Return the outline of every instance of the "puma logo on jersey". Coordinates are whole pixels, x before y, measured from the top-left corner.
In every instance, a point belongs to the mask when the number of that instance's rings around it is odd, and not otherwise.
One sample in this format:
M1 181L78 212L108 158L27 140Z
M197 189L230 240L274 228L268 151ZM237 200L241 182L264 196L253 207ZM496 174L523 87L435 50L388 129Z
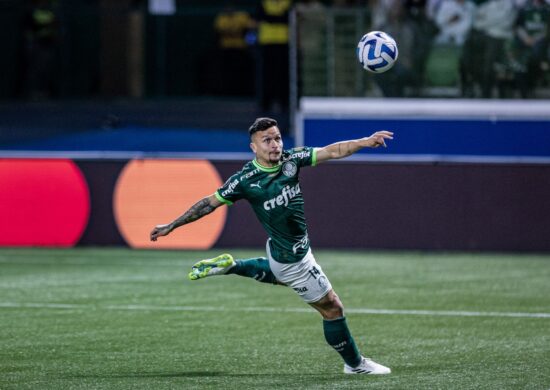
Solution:
M301 191L299 184L297 184L293 188L288 185L284 187L281 193L275 197L264 202L264 209L268 211L273 209L278 206L288 206L290 200L299 195Z
M260 183L258 182L256 183L252 183L251 182L250 187L256 187L261 189Z

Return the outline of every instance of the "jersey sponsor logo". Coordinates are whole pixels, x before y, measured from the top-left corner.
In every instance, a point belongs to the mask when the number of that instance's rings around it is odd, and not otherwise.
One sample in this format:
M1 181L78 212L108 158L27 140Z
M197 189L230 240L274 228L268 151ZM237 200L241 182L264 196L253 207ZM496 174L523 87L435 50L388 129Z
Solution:
M307 234L300 240L300 241L293 245L292 250L293 248L293 253L296 254L299 248L300 249L306 249L309 243L309 238ZM316 278L315 274L311 270L307 272L311 272L315 279ZM314 268L316 271L315 267Z
M297 167L295 163L290 161L283 164L282 169L283 174L288 177L292 177L296 174L297 170Z
M221 194L222 197L224 197L232 193L238 184L239 182L239 180L235 179L235 180L228 184L228 186Z
M260 172L260 170L259 169L255 169L250 172L244 175L240 176L239 180L241 181L245 179L247 179L251 177Z
M284 206L284 207L288 206L290 200L299 195L301 191L299 184L295 184L297 185L293 187L288 186L290 185L285 186L280 194L264 202L263 206L265 210L269 211L274 209L278 206Z
M310 157L311 153L311 151L309 150L304 150L296 153L294 153L289 157L292 158L298 158L302 159Z
M306 287L299 287L297 288L292 288L298 293L304 293L308 291L308 288Z

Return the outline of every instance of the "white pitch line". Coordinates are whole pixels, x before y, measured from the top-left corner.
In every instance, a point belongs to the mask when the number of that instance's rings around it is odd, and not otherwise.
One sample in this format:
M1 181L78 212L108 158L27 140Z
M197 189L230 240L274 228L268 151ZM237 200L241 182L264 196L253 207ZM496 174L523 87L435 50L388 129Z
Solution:
M0 302L0 308L29 308L52 309L77 310L113 310L144 311L209 312L277 312L310 313L315 310L307 307L301 308L234 307L214 306L167 306L145 305L90 305L74 304L52 303L32 303ZM503 312L454 311L436 310L404 310L382 309L356 308L348 308L345 312L356 314L389 315L443 316L462 317L500 317L523 318L550 318L550 313Z
M76 260L57 260L27 259L7 258L0 256L0 264L29 265L60 266L115 266L125 267L129 266L136 267L173 267L188 266L191 262L187 262L179 260L174 260L173 262L167 261L143 261L141 262L133 260L125 261L118 260L114 262L92 262L85 260L80 261Z
M0 302L0 308L37 308L60 309L75 309L84 308L84 305L72 304L68 304L46 303L26 303L4 302Z
M346 309L346 312L357 314L377 314L400 315L413 315L436 316L446 316L469 317L503 317L526 318L550 318L550 313L537 313L515 312L487 312L465 311L448 311L426 310L408 310L374 309L362 309L360 308L356 309L352 308L350 309Z

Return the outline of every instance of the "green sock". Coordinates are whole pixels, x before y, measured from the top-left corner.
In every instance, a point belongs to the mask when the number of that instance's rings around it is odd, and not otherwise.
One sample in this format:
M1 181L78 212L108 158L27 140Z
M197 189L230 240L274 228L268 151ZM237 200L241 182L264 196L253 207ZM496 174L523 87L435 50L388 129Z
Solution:
M323 326L325 338L328 344L334 348L342 357L346 364L352 367L356 367L361 361L361 356L347 325L345 317L341 317L333 320L323 320Z
M276 283L276 279L270 268L268 259L263 257L255 258L241 260L236 260L236 265L230 269L227 273L230 274L235 274L243 276L252 278L260 282L274 284Z

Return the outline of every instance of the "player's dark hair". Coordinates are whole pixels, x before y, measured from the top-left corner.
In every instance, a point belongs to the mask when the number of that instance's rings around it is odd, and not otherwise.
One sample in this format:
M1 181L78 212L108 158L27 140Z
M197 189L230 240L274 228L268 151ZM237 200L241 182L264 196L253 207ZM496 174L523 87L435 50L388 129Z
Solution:
M271 118L265 117L261 117L256 119L254 123L250 126L248 131L250 136L259 131L264 131L274 126L278 126L278 124L276 120Z

